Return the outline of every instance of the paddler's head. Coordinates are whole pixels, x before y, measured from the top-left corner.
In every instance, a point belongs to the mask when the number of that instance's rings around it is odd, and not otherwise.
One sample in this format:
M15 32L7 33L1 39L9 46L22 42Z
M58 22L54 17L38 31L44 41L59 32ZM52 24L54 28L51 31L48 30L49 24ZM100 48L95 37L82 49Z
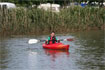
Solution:
M53 31L52 30L51 37L54 37L55 36L55 32Z

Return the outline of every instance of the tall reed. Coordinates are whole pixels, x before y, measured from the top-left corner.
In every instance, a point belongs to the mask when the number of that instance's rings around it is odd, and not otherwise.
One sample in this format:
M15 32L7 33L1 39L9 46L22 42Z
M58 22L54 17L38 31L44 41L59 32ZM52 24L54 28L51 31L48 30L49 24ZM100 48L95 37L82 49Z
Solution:
M68 7L70 8L63 9L58 13L50 11L44 11L43 9L33 8L30 9L26 8L7 9L0 9L0 33L3 34L10 34L8 35L15 34L43 34L48 33L52 31L54 31L58 33L65 32L75 31L82 30L100 29L101 29L101 27L105 25L105 9L103 8L95 8L87 7L83 8L79 7Z

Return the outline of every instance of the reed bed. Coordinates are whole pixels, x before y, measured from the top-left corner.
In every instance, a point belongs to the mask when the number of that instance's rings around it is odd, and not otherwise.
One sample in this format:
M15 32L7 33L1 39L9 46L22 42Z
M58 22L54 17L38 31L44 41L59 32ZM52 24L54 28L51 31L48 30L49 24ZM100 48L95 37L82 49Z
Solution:
M87 7L83 8L79 7L68 7L70 8L63 9L58 13L50 11L44 11L43 9L33 8L30 9L26 8L7 9L0 9L0 34L13 35L13 34L17 35L22 34L32 34L36 35L38 34L42 34L51 33L49 32L54 31L58 33L68 32L75 31L91 30L94 29L104 29L105 23L105 8L95 8Z

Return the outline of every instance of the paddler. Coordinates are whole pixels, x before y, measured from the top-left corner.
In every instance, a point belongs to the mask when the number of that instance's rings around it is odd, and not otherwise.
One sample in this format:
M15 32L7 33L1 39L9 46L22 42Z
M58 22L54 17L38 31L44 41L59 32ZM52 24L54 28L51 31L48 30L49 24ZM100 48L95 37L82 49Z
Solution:
M48 44L53 44L58 42L59 44L60 40L57 39L55 35L55 32L53 30L52 32L48 38L48 41L47 39L45 43Z

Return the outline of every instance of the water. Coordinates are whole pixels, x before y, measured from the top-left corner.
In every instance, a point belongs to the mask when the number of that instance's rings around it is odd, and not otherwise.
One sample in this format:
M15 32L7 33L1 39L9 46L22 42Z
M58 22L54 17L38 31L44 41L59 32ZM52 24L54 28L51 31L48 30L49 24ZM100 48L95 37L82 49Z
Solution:
M28 37L22 36L24 37L20 37L2 38L0 40L0 70L105 70L105 53L104 32L102 31L91 31L87 32L83 32L73 33L66 35L60 35L56 36L60 39L67 38L75 38L75 41L70 42L68 41L63 41L64 44L69 44L70 46L70 48L68 52L64 51L54 50L46 50L42 48L42 43L39 43L30 45L28 44L28 40L33 38L40 39L45 39L48 37L46 36L39 36L35 37L35 36Z

